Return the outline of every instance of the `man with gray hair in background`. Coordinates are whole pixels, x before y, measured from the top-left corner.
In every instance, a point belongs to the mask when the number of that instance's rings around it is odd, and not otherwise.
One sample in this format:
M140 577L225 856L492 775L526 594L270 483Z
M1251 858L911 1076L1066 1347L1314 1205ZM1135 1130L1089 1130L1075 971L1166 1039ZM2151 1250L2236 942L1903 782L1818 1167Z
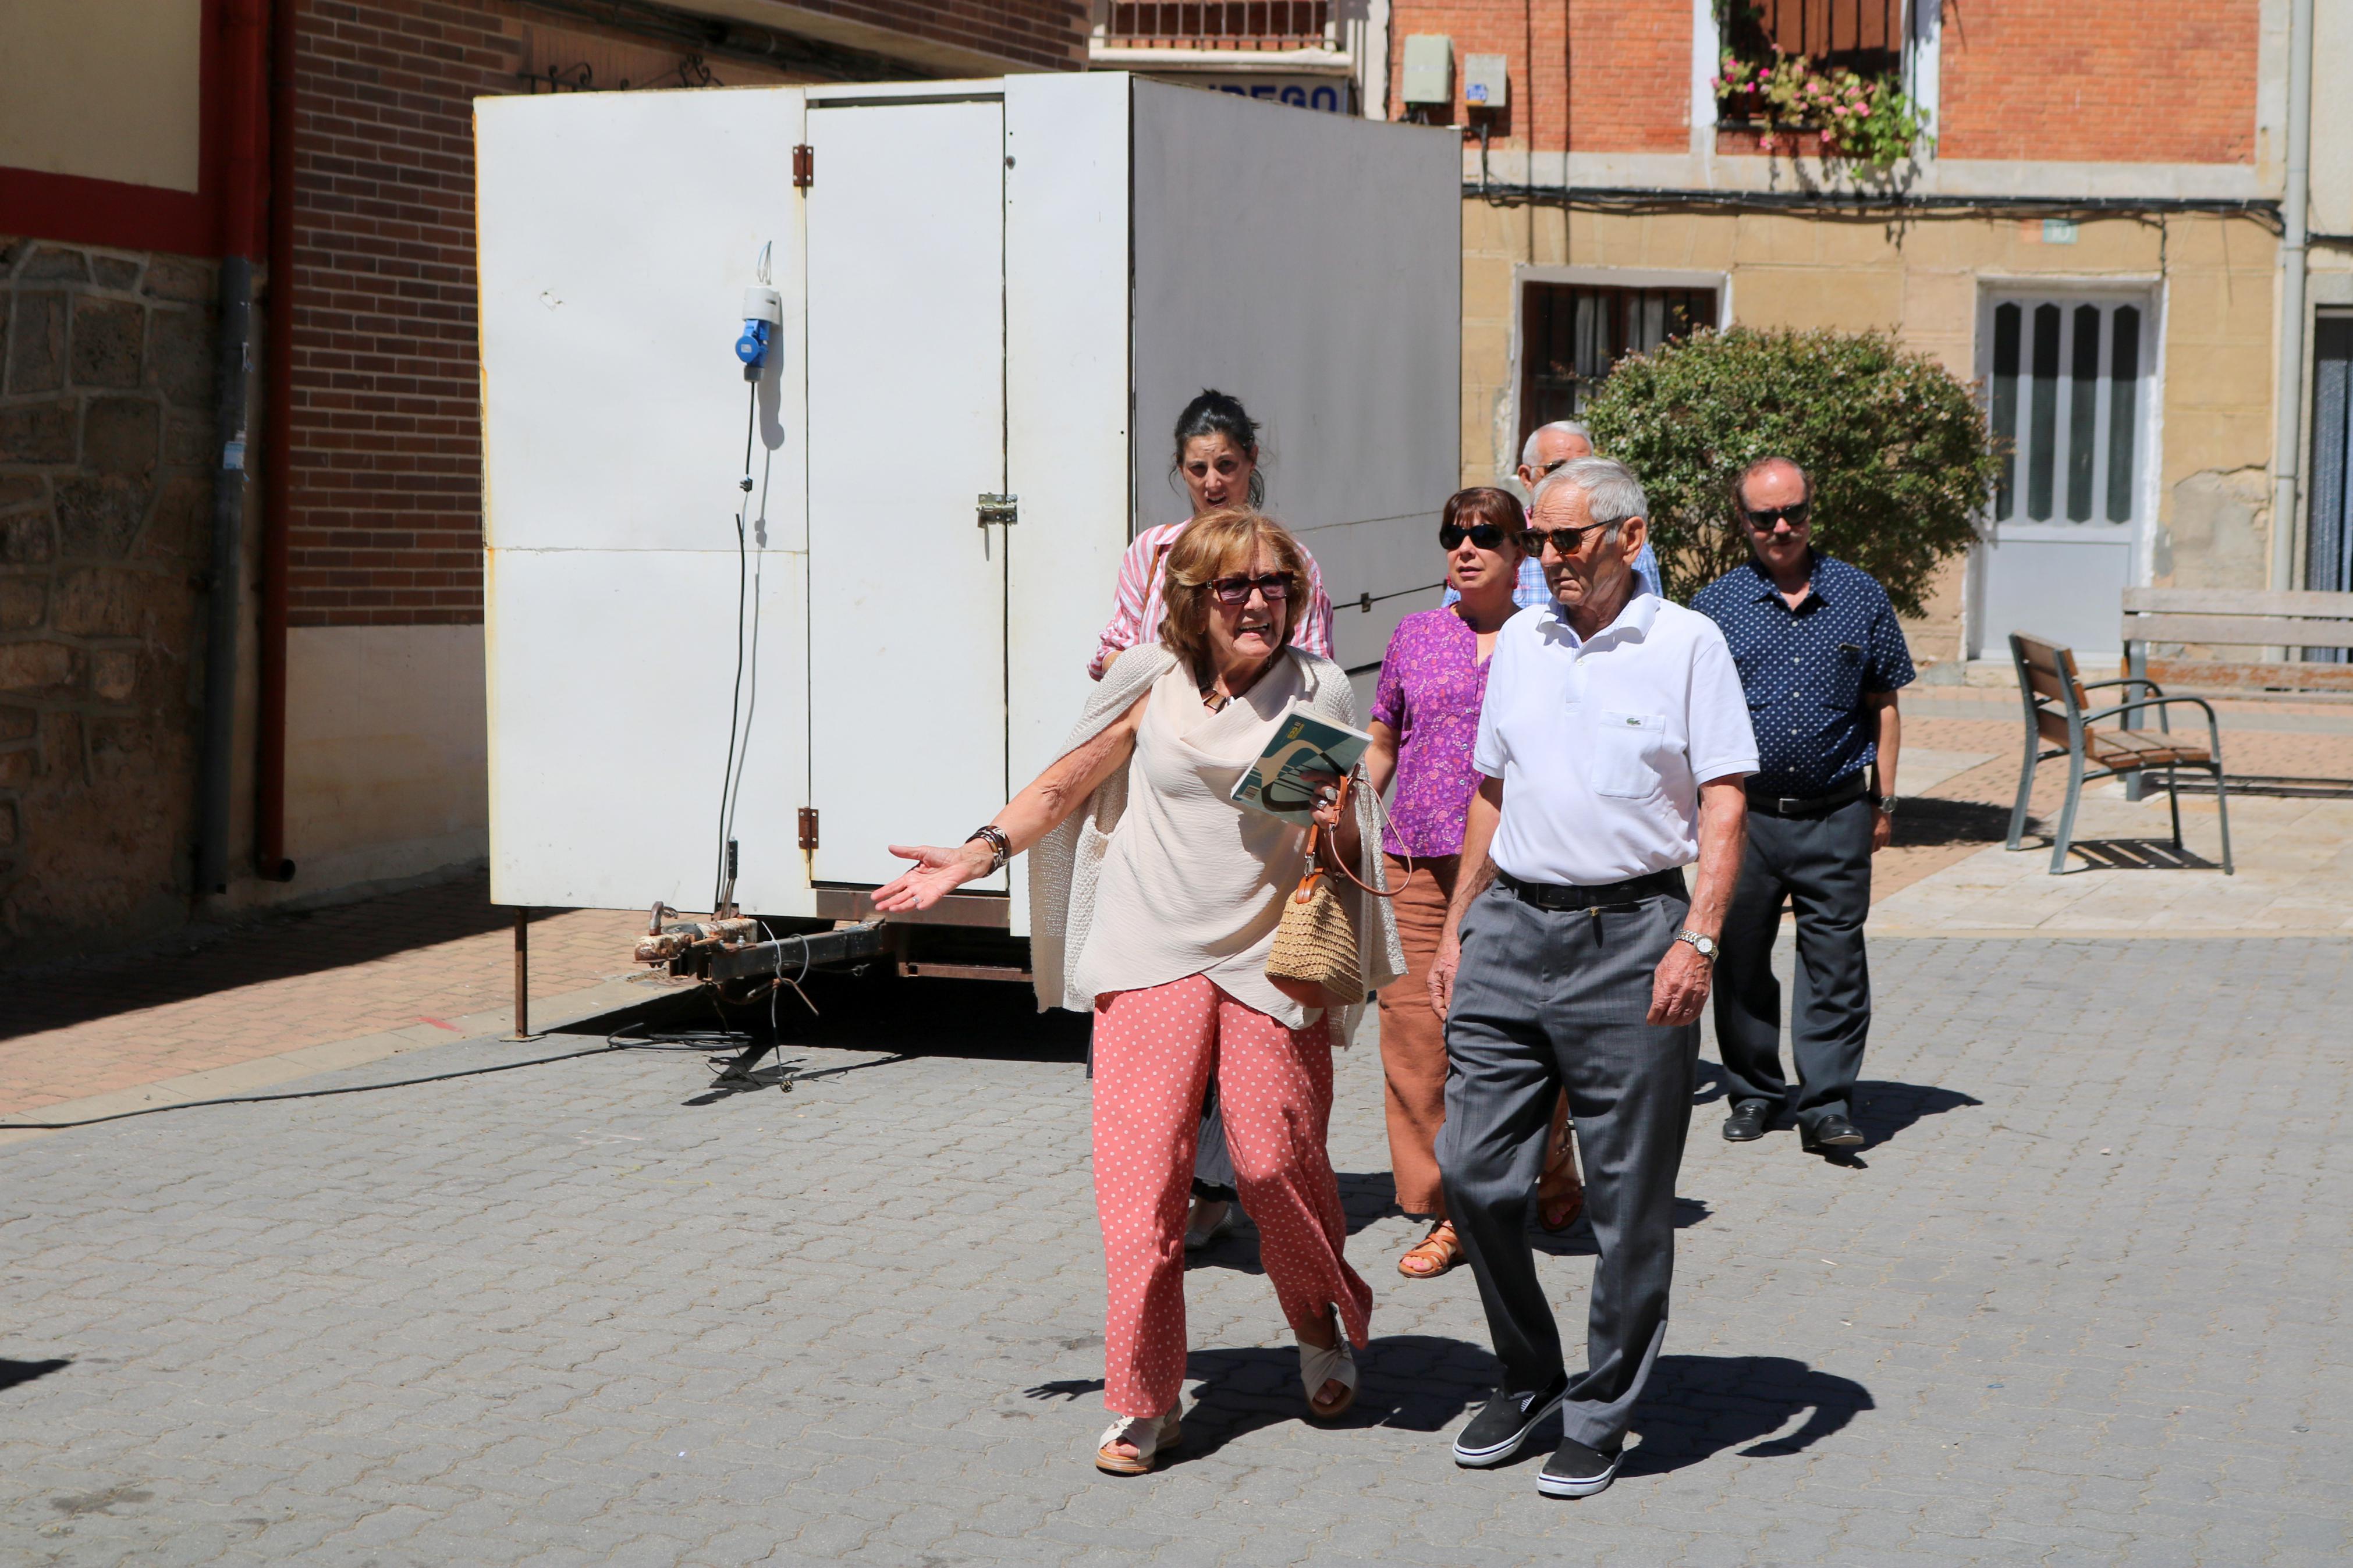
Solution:
M1515 476L1524 495L1531 500L1544 479L1569 461L1592 457L1596 450L1587 427L1574 420L1557 420L1539 426L1526 437ZM1531 548L1523 556L1514 594L1514 605L1524 609L1551 602L1552 595L1546 580L1539 552ZM1653 549L1646 538L1635 559L1633 569L1641 591L1664 598L1662 580ZM1450 585L1441 596L1441 608L1458 602L1460 595Z
M1496 637L1472 758L1483 779L1470 805L1455 895L1429 977L1432 1004L1445 1018L1450 1072L1438 1153L1447 1205L1474 1270L1504 1378L1502 1388L1454 1440L1457 1463L1483 1468L1510 1460L1556 1408L1563 1414L1563 1440L1536 1479L1546 1496L1584 1497L1611 1483L1632 1410L1664 1339L1674 1247L1674 1187L1691 1114L1701 1010L1709 990L1715 942L1741 863L1746 805L1743 782L1758 759L1739 674L1715 622L1640 589L1631 567L1648 538L1647 500L1636 477L1614 460L1570 460L1537 486L1530 531L1551 591L1547 604L1513 616ZM1572 1379L1525 1230L1555 1100L1566 1089L1585 1160L1587 1208L1599 1250L1589 1299L1587 1368ZM1696 884L1686 889L1682 868L1697 860Z

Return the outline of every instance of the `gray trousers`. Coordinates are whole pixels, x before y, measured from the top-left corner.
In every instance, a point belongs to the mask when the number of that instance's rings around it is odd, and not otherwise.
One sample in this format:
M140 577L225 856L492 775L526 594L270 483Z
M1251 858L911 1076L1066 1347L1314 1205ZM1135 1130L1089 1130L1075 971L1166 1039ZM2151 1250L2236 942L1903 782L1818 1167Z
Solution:
M1864 1054L1872 1010L1863 925L1869 911L1874 805L1866 796L1820 814L1785 817L1749 812L1746 856L1720 936L1713 1012L1729 1102L1760 1098L1780 1107L1788 1091L1780 1063L1781 988L1771 963L1784 900L1795 910L1797 963L1789 1034L1799 1084L1793 1114L1803 1130L1828 1115L1852 1116L1851 1100Z
M1525 1227L1556 1094L1566 1089L1584 1167L1586 1208L1599 1249L1589 1296L1587 1368L1570 1382L1563 1418L1566 1436L1604 1450L1619 1446L1665 1334L1674 1249L1674 1187L1692 1112L1698 1027L1647 1025L1655 970L1686 916L1688 900L1663 895L1599 911L1556 912L1531 907L1497 882L1475 900L1461 924L1462 951L1445 1035L1450 1062L1444 1121L1437 1146L1448 1208L1472 1266L1507 1390L1539 1389L1565 1368L1559 1331L1537 1276Z

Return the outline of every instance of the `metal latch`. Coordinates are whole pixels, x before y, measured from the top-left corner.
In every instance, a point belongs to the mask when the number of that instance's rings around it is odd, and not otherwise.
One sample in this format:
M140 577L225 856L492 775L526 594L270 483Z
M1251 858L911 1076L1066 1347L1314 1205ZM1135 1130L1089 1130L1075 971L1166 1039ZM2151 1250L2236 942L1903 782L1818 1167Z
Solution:
M1018 494L981 493L976 499L977 526L986 527L994 524L1012 525L1018 522Z

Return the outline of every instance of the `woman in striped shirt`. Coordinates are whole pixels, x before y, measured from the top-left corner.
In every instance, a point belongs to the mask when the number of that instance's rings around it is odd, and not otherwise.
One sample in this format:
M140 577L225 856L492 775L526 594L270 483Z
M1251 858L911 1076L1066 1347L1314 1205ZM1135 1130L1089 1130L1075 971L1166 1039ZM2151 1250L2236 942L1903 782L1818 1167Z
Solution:
M1205 390L1185 406L1175 428L1172 474L1182 479L1191 502L1192 516L1184 521L1145 528L1134 540L1122 560L1112 617L1089 664L1090 677L1099 680L1119 655L1133 647L1158 642L1164 613L1163 584L1166 553L1194 519L1227 506L1263 506L1266 482L1259 468L1258 427L1237 399L1216 390ZM1331 658L1333 609L1312 554L1308 558L1309 602L1293 632L1293 643L1319 657Z

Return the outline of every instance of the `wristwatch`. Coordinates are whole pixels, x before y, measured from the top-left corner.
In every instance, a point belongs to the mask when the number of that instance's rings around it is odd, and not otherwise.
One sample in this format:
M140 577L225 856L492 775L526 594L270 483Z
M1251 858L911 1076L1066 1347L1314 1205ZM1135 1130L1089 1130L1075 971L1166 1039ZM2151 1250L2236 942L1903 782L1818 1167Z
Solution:
M1720 951L1720 944L1714 939L1686 928L1679 931L1673 940L1690 944L1704 958L1712 962L1715 960Z
M1892 816L1896 813L1900 797L1894 795L1876 797L1875 805L1880 812Z

